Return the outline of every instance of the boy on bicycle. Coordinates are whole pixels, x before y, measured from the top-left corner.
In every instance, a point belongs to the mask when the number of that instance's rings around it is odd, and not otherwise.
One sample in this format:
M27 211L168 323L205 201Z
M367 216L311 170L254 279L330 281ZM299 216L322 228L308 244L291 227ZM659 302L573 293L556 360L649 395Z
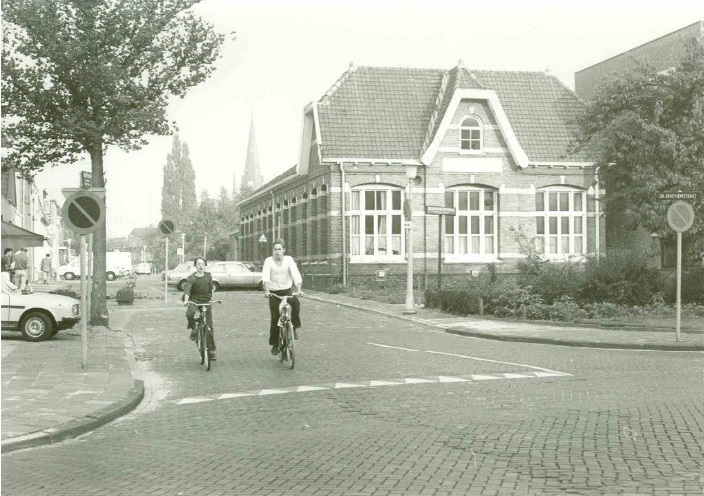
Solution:
M189 304L189 300L196 304L201 303L208 303L212 300L213 286L212 275L208 272L203 271L208 262L202 257L195 257L194 262L197 271L190 275L184 285L183 301L186 308L187 328L191 330L190 339L197 340L197 335L194 316L197 309L197 305ZM211 351L210 360L216 360L213 322L212 317L212 306L207 307L206 322L210 330L207 334Z
M272 347L271 351L272 355L278 354L279 329L278 324L280 299L270 297L271 292L278 296L293 295L292 286L296 287L296 293L301 293L302 277L293 258L284 254L285 246L283 240L277 239L273 246L273 255L265 260L262 270L265 295L269 300L270 314L271 314L269 343ZM292 308L292 320L295 340L299 337L298 333L301 326L300 313L300 302L296 296L288 300Z

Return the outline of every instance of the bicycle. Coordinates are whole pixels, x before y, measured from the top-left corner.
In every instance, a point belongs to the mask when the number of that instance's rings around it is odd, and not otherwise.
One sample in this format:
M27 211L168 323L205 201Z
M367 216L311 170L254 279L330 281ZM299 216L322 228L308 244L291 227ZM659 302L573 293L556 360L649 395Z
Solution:
M278 324L279 330L279 339L278 343L279 355L279 361L282 362L288 360L290 369L294 369L296 354L295 356L294 341L295 342L293 325L291 321L292 309L288 299L292 297L301 295L301 293L296 293L289 295L279 296L271 292L268 296L273 296L280 299L279 310L280 315Z
M190 301L187 303L196 305L198 309L198 314L194 316L195 318L195 328L197 335L196 343L201 359L201 364L204 364L208 372L211 368L211 352L214 351L210 348L210 344L213 338L212 331L207 324L206 313L214 303L223 303L219 300L215 300L208 303L197 303Z

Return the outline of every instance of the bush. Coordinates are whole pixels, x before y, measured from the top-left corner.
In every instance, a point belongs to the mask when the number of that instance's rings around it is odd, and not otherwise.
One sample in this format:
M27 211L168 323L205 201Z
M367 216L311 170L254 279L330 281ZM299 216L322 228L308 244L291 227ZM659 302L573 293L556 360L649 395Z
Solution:
M518 262L519 275L518 282L519 286L533 288L535 294L539 295L545 303L551 304L560 297L567 296L576 298L584 280L584 271L582 262L567 261L563 262L551 262L535 256Z
M128 286L125 286L119 289L118 289L115 295L115 299L119 304L119 302L126 303L132 303L135 298L135 294L133 288Z
M57 288L56 290L50 291L49 292L50 294L54 294L66 296L76 299L80 299L80 294L77 292L73 290L66 288Z
M704 267L697 267L682 270L681 291L681 295L682 303L704 304ZM665 291L665 296L668 302L672 303L676 303L676 275L674 275L671 280L668 280Z
M659 272L655 268L649 267L645 258L629 256L615 256L589 261L587 264L584 282L579 290L578 298L582 302L600 302L605 301L616 304L632 306L648 304L654 295L661 291L663 286Z

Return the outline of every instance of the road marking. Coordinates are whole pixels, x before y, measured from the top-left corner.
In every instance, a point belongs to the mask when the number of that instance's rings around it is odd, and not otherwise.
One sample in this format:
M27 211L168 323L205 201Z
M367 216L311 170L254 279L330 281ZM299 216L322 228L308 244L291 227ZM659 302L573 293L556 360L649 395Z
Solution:
M571 374L566 373L552 370L545 368L530 365L511 362L501 361L494 360L470 356L465 355L442 352L426 350L426 353L436 354L470 359L480 361L523 367L541 371L553 374L571 376Z
M406 348L393 346L376 343L368 342L367 344L380 347L387 348L396 349L405 351L416 352L420 350Z
M571 374L559 373L548 373L537 371L518 374L514 373L500 373L472 374L452 376L442 376L414 377L398 379L361 381L357 382L343 382L313 385L306 385L277 388L269 388L240 392L219 394L211 396L204 396L190 397L172 400L167 401L177 405L194 404L218 400L239 399L257 396L272 396L289 393L301 393L317 391L327 391L357 388L377 388L426 384L448 384L469 383L490 380L535 379L550 377L565 377Z

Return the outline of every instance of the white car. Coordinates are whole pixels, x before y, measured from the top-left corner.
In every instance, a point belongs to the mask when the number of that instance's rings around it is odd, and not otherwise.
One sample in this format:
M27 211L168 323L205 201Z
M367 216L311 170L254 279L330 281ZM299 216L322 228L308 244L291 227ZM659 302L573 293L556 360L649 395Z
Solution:
M1 297L2 330L20 331L27 341L35 342L51 338L61 330L73 327L80 319L80 304L77 300L68 296L44 293L22 294L19 290L13 291L3 291Z
M151 267L149 263L144 263L144 262L136 265L134 271L137 274L147 274L147 275L151 274Z

